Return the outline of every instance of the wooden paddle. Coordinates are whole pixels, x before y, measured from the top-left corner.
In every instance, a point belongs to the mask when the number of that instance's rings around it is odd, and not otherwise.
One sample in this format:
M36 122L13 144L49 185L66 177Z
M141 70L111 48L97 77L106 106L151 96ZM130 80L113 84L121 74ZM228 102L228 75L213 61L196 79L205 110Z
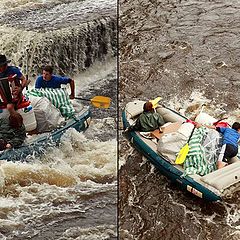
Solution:
M1 79L0 77L0 81L3 80L4 81L5 80L9 80L9 77L2 77ZM17 76L17 74L16 74L12 76L11 79L18 77Z
M108 108L110 107L111 99L111 98L103 96L96 96L91 99L79 98L81 97L75 97L75 99L77 99L85 101L90 101L94 107L101 108Z
M184 162L189 151L189 142L191 138L196 127L194 124L194 127L187 142L181 149L179 152L177 157L175 161L176 164L182 164Z
M27 47L26 52L26 82L27 80L26 86L26 90L28 90L28 86L30 82L28 76L28 54L29 50Z
M154 100L150 100L151 104L152 102L153 108L156 108L158 106L158 102L163 98L160 97L155 98Z
M176 164L183 164L189 151L189 144L188 144L191 138L196 127L196 125L194 125L194 127L191 133L187 142L181 149L179 152L177 157L175 161ZM203 104L201 108L201 109L198 114L202 113L203 109L205 108L206 104Z

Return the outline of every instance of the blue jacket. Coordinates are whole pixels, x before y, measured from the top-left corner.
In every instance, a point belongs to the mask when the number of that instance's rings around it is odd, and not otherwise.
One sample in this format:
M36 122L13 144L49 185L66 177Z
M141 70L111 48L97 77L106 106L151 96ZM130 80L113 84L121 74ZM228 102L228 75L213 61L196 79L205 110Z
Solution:
M35 84L35 88L61 88L61 84L66 84L70 83L71 79L68 77L64 77L53 75L52 76L51 80L47 81L43 79L43 76L38 76L38 78L36 80Z
M219 127L221 128L217 128L217 132L218 131L223 134L223 144L230 144L238 148L238 142L240 138L240 133L234 129L230 128L223 128Z

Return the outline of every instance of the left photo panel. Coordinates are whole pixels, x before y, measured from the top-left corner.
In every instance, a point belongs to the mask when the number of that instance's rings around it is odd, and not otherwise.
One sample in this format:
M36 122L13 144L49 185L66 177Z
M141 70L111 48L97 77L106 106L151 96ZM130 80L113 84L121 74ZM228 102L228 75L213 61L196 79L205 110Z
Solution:
M0 239L59 239L63 240L74 239L117 239L117 92L118 88L117 71L117 0L102 0L98 1L82 0L24 0L2 0L0 8L0 164Z

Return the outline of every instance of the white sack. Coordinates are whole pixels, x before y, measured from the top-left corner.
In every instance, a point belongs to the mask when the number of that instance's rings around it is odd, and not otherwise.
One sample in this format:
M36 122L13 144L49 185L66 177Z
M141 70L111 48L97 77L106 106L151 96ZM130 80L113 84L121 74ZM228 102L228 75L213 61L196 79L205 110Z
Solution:
M45 97L41 97L29 96L35 115L37 123L37 131L40 132L45 132L50 131L61 125L64 121L64 119L61 114L59 110Z

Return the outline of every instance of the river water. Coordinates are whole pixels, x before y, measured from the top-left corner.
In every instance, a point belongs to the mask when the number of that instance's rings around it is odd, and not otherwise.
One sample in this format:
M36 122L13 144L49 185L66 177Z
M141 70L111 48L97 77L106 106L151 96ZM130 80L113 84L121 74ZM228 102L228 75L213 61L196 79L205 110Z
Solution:
M2 161L0 165L0 239L67 239L117 239L117 141L116 126L117 106L116 45L117 39L116 0L89 1L65 0L16 0L12 1L2 0L0 8L1 12L0 17L0 52L12 60L11 64L19 66L24 74L28 74L31 81L29 89L33 87L35 76L41 73L41 67L46 64L53 64L55 73L68 75L74 79L76 84L76 95L89 99L97 95L111 96L112 102L110 109L95 109L87 102L82 103L90 105L92 112L92 121L89 128L83 134L70 129L62 138L60 146L49 151L42 157L30 162L8 162Z
M205 1L183 0L159 0L155 1L147 0L134 0L130 1L120 0L120 39L120 112L127 102L135 98L146 100L161 96L164 104L191 115L196 107L203 103L207 104L205 111L215 117L220 118L224 115L233 116L231 120L237 119L239 122L239 81L240 77L239 68L239 36L240 2L236 0L225 1L217 0ZM166 178L158 173L157 169L131 147L122 135L120 130L120 165L119 178L120 196L119 205L120 233L121 239L175 239L184 240L197 239L201 240L210 239L222 239L235 240L240 239L240 210L239 191L219 203L207 203L187 193L181 191Z

